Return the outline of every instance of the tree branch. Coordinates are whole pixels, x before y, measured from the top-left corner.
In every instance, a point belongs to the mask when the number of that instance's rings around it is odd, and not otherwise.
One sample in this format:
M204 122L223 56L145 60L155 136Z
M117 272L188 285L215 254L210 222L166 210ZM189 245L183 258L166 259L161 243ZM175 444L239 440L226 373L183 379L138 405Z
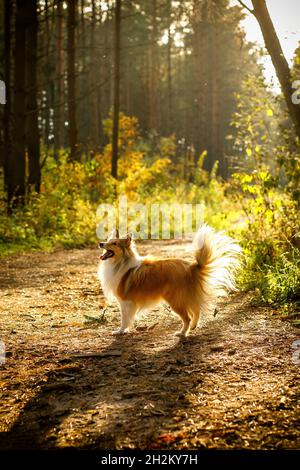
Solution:
M238 0L238 1L242 6L243 7L249 11L250 13L254 14L254 9L250 9L242 0Z

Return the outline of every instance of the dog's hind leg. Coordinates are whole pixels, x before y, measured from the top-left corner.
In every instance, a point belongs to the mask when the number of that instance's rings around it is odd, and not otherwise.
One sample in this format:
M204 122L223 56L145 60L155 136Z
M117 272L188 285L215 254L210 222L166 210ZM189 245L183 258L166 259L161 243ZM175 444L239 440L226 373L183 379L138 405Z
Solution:
M166 295L164 298L168 303L173 311L181 317L183 324L181 330L175 333L175 335L181 337L185 337L188 335L190 328L191 319L188 313L188 309L184 306L182 302L177 302L173 295Z
M122 301L121 299L120 303L121 315L121 325L120 329L113 332L114 335L120 335L124 334L132 327L137 309L137 307L135 303L131 301Z
M198 326L200 315L200 309L197 309L192 311L192 317L191 322L190 329L193 330Z
M181 337L185 337L188 335L190 328L190 322L191 322L190 318L186 309L182 308L178 308L174 309L174 308L172 309L181 317L183 324L181 330L175 333L175 335Z

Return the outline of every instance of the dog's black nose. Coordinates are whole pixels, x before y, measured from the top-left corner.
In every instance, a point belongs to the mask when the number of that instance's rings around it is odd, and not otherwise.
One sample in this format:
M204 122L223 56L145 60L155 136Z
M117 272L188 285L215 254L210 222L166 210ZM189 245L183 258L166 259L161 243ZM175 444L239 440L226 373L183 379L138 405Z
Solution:
M104 243L99 243L98 247L99 245L99 248L104 248Z

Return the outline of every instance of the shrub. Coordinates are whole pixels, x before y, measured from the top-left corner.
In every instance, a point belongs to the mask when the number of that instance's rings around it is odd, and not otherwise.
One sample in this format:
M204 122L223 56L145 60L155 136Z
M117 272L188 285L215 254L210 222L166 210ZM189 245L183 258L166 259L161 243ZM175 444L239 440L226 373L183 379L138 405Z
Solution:
M129 202L148 204L157 203L205 203L205 220L217 228L227 228L238 216L232 202L232 198L225 196L228 186L216 177L216 166L210 175L202 169L204 155L200 158L198 166L191 168L194 178L187 180L182 178L181 168L173 163L176 148L174 136L157 139L155 146L140 137L137 119L120 114L120 154L118 162L119 177L117 182L110 175L111 155L111 131L112 127L111 116L103 123L109 141L101 154L83 156L81 161L73 163L68 161L66 152L61 151L57 161L50 152L43 168L41 190L40 194L31 193L29 200L24 208L16 209L12 216L7 216L4 202L3 188L0 206L0 253L5 254L17 251L37 249L49 249L53 247L75 247L96 242L96 211L98 204L105 202L113 203L118 195L126 195Z

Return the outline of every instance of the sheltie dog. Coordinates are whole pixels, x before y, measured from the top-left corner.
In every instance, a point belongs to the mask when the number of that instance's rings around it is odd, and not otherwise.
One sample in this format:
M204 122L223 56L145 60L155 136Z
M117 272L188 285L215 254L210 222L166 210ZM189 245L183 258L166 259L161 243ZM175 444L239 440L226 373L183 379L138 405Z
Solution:
M231 238L215 231L207 225L202 225L196 234L194 240L194 253L195 261L191 263L183 259L176 258L158 259L139 256L131 236L120 238L117 232L111 235L107 241L98 245L105 250L100 258L99 277L104 294L108 300L116 299L120 306L121 314L121 327L113 334L124 334L133 326L136 313L147 308L152 307L162 301L167 302L175 313L179 315L182 321L182 329L175 334L184 338L189 332L197 327L201 313L212 311L215 307L215 302L218 296L224 295L231 290L235 290L234 277L235 270L239 263L240 246Z

